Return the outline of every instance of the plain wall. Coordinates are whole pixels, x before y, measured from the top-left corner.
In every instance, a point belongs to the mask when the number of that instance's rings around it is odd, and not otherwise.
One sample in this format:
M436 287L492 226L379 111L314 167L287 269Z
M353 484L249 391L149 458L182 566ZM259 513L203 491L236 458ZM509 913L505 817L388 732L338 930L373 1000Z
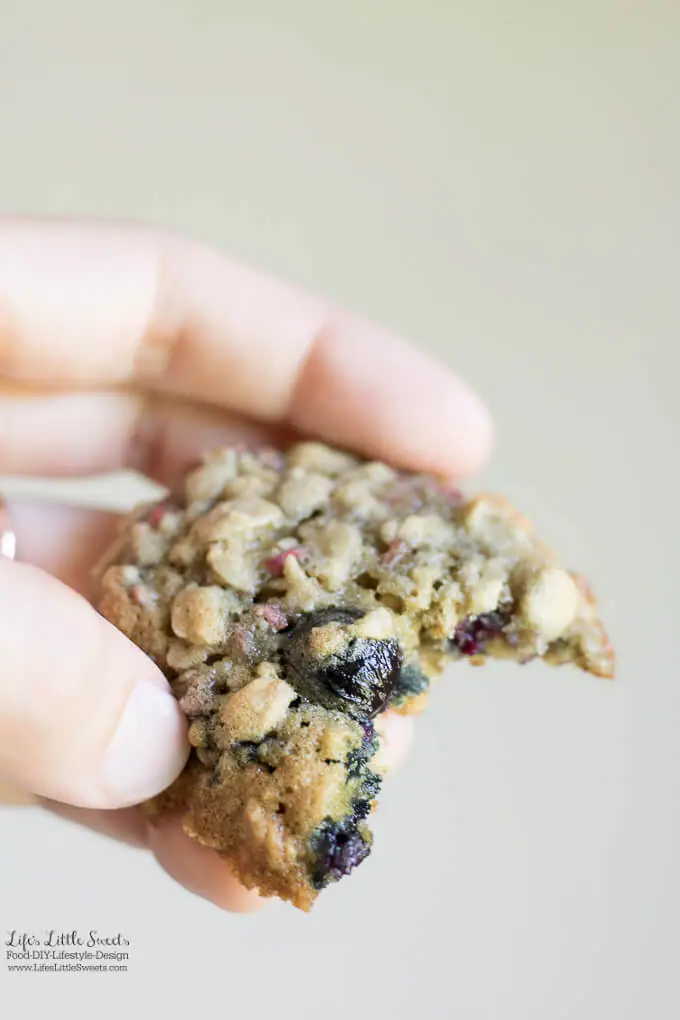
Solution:
M670 1020L680 1015L676 977L680 899L678 604L678 310L680 19L677 3L577 0L558 4L365 0L348 3L118 0L115 4L0 0L0 206L5 212L140 218L192 233L400 330L470 378L495 409L499 440L490 468L475 484L505 491L597 589L620 657L617 682L598 681L570 669L503 664L450 670L421 721L411 761L388 784L376 822L376 852L356 874L324 895L309 917L278 904L249 919L225 914L174 885L150 859L26 807L0 813L0 929L122 930L132 942L130 972L116 975L15 975L0 968L0 1002L8 1016L111 1020L144 1015L153 1000L154 1015L342 1020L351 1016L472 1020ZM124 506L140 495L140 486L121 479L76 488L76 496ZM34 484L5 482L11 493L34 492Z

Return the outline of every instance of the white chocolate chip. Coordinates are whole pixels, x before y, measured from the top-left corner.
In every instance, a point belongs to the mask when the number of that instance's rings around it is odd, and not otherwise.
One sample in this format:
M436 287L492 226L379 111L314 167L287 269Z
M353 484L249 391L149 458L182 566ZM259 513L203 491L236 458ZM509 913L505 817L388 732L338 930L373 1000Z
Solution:
M129 565L111 567L104 579L114 580L116 584L119 582L126 587L135 585L139 583L141 579L141 572L137 566Z
M399 522L395 519L391 518L383 523L380 528L380 536L384 543L388 545L394 542L397 538L399 527Z
M172 564L179 567L187 567L192 565L199 554L200 550L196 543L188 536L184 536L174 543L170 549L169 558Z
M231 740L238 741L260 741L284 719L290 704L297 696L296 691L288 684L279 678L274 667L269 663L263 663L258 667L257 676L247 685L227 696L222 707L221 718Z
M306 472L300 467L292 469L282 483L278 493L278 502L288 516L298 518L309 516L327 502L333 486L332 480L328 476L318 473Z
M350 629L355 636L368 639L383 640L394 638L395 632L394 617L388 609L381 607L367 613L353 624Z
M333 491L333 500L342 508L355 512L362 517L367 518L383 515L385 511L384 507L375 497L371 491L370 484L364 479L347 480Z
M158 525L158 531L167 538L173 538L180 530L182 526L182 515L180 511L167 509L161 518Z
M317 581L307 575L300 565L295 556L287 556L284 561L283 568L283 575L287 585L287 603L292 607L306 612L316 608L325 603L324 593Z
M394 537L401 539L414 548L425 546L431 548L442 548L451 544L454 537L454 527L437 515L419 514L407 516L397 529Z
M273 823L278 822L278 819L273 819L267 813L262 805L252 797L246 803L244 811L244 816L249 825L251 834L254 839L257 843L264 844L271 841Z
M135 558L140 566L151 566L160 563L168 549L168 542L165 536L160 532L151 527L148 523L138 522L133 525L131 533L131 543Z
M208 654L208 649L204 647L203 648L188 644L181 640L170 640L168 648L166 658L168 666L179 671L183 671L191 667L196 666L204 662Z
M550 642L560 637L574 620L579 605L579 592L572 578L563 570L556 568L549 568L542 571L528 588L522 601L522 611L530 626L536 629L546 641Z
M357 738L353 728L344 722L332 720L325 726L319 749L322 758L340 761L344 761L348 754L357 743Z
M483 537L486 530L499 522L508 523L513 519L514 511L510 505L498 500L494 496L481 495L469 501L465 508L463 517L466 528L469 533L477 537Z
M441 567L435 564L420 564L415 566L410 570L410 575L415 587L414 591L407 596L406 605L409 611L425 610L430 606L434 593L434 582L441 579Z
M319 471L328 475L337 475L349 469L357 463L356 458L343 452L331 448L323 444L314 442L303 442L295 445L288 451L287 462L290 467L302 467L308 470Z
M507 579L507 568L503 559L498 557L487 560L472 560L461 566L459 573L460 579L464 586L466 594L466 613L477 615L494 611L498 607Z
M463 516L463 522L468 533L483 546L490 550L501 551L508 549L530 551L537 543L531 524L505 499L495 494L483 494L474 498L466 505Z
M349 476L354 480L362 480L372 486L377 486L394 480L397 476L396 471L386 464L376 461L370 461L352 470Z
M469 605L470 603L470 613L478 615L494 611L497 607L503 591L504 583L502 577L490 577L484 576L474 588L470 594Z
M341 764L328 764L314 784L310 794L309 813L311 822L318 824L326 818L331 817L336 817L346 810L346 777L345 766Z
M318 535L317 544L323 556L313 562L312 571L330 590L336 590L347 580L353 567L361 552L362 546L362 537L358 527L332 518Z
M177 636L195 644L217 645L225 640L228 622L231 616L240 609L236 595L217 586L200 587L192 583L178 593L173 602L171 617L172 629Z
M235 536L249 533L278 525L283 519L283 514L280 508L267 500L255 498L256 499L237 499L220 503L196 521L192 529L201 541L210 541L229 540Z
M235 536L233 540L227 543L215 543L210 547L206 558L210 566L220 580L239 591L249 592L253 591L257 583L257 567L254 557L248 554L248 549L247 545L240 536Z
M185 491L189 502L211 500L219 497L227 483L236 476L237 468L236 453L232 450L227 450L219 460L203 464L190 473L185 480Z
M309 651L316 657L322 658L342 652L347 643L345 628L337 622L331 622L324 625L312 628L308 638Z
M250 499L269 496L274 487L274 483L256 475L243 475L235 478L226 485L223 492L224 496L229 498Z

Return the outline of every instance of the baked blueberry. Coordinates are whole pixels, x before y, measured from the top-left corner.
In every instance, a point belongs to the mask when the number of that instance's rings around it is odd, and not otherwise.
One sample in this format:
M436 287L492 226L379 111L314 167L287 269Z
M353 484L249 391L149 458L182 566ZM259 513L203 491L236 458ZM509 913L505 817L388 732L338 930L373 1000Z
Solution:
M494 611L467 618L457 626L452 643L463 655L474 656L484 653L487 641L500 634L510 621L510 617L508 613L501 611Z
M403 658L396 640L358 636L352 626L365 615L362 609L334 607L304 615L292 629L283 648L284 661L289 668L289 680L302 696L329 709L338 709L359 720L370 719L385 707L399 678Z
M370 842L367 831L361 828L353 818L338 822L326 820L312 838L312 883L316 889L323 889L329 882L338 880L348 874L370 854Z

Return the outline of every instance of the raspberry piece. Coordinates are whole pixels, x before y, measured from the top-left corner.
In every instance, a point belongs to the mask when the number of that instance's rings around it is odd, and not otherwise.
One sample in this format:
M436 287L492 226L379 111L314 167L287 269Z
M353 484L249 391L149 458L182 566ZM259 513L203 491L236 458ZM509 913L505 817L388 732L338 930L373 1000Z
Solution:
M303 547L294 547L296 548L284 551L264 561L265 568L275 577L279 577L283 575L285 561L289 556L293 556L297 559L301 558L305 551Z

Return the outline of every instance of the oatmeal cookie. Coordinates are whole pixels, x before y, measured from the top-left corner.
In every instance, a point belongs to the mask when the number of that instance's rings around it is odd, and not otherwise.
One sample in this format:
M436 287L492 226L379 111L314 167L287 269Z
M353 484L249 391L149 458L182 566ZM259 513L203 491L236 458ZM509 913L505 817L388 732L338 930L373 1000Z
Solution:
M101 612L159 663L190 722L189 738L194 750L182 776L150 806L153 811L180 810L187 833L227 856L241 882L309 909L321 888L351 871L370 852L371 834L366 822L381 785L374 718L388 707L409 714L422 709L431 683L448 663L462 658L479 665L491 656L525 663L538 656L553 664L571 663L602 678L613 676L613 652L597 615L594 597L583 576L566 570L507 501L491 494L470 499L434 477L402 471L307 441L286 451L223 449L210 453L185 479L183 492L157 505L145 507L125 523L118 542L101 567Z

